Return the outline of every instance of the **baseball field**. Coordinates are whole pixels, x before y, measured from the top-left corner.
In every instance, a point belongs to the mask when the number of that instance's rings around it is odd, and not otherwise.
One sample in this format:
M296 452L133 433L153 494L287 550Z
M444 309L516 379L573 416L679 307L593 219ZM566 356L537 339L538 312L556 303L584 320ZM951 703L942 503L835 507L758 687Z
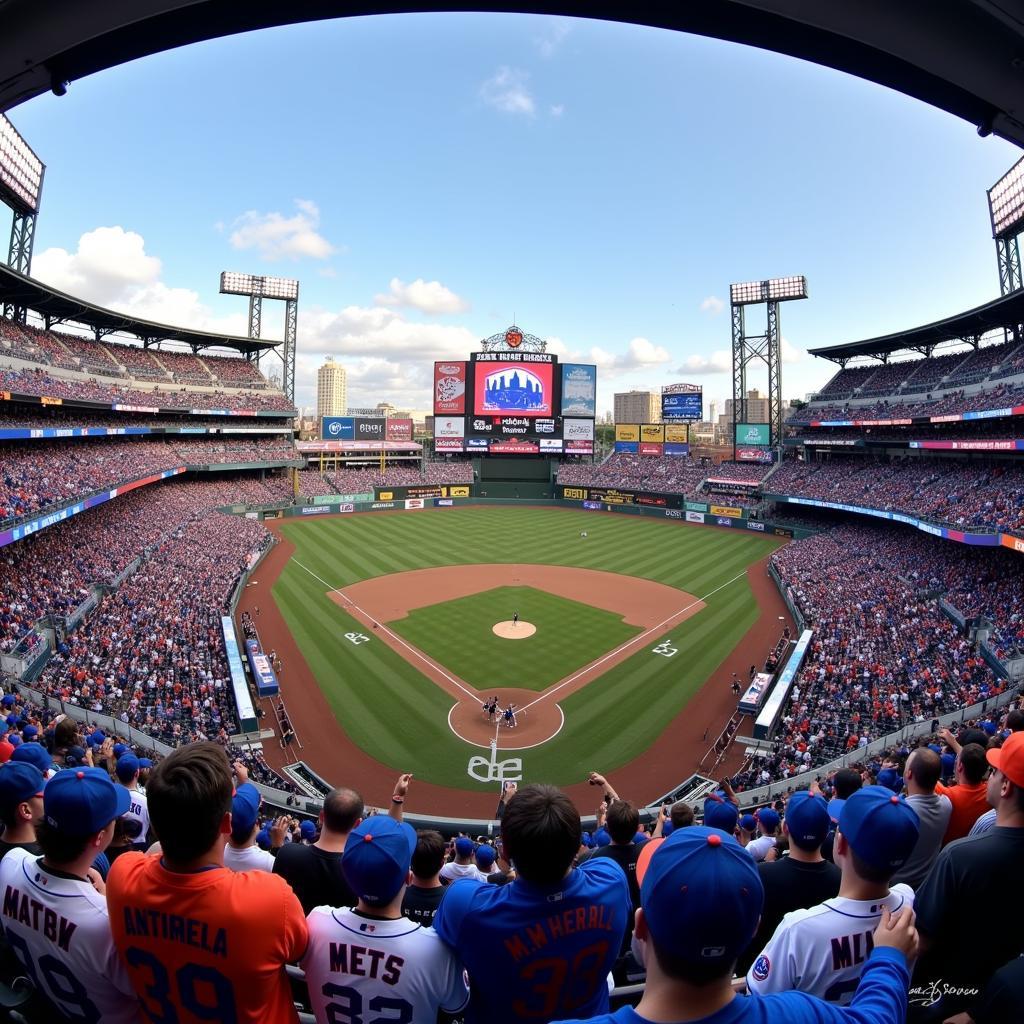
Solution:
M692 721L698 692L705 690L703 717L711 717L709 690L719 719L736 703L727 685L733 673L762 658L779 630L777 594L762 585L765 558L780 542L756 533L688 526L677 521L550 508L478 507L328 517L272 524L282 541L262 565L240 608L263 605L257 621L266 648L276 648L284 663L281 684L302 748L292 748L288 760L303 759L332 782L375 772L412 771L420 784L466 793L493 793L501 779L523 778L571 787L593 767L608 772L642 762L650 748L660 746L662 769L685 778L703 751L687 749L682 737L725 723ZM516 728L498 727L480 707L489 696L515 708Z

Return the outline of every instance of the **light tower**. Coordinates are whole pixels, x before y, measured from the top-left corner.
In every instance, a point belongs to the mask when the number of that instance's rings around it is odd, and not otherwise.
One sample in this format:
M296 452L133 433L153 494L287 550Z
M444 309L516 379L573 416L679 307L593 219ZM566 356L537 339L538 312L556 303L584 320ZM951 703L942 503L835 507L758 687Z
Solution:
M38 213L45 166L6 117L0 114L0 202L11 208L13 217L7 262L12 269L26 276L30 274L36 217ZM3 316L25 324L26 307L9 302L4 304Z
M993 237L996 243L1001 295L1005 295L1024 287L1019 241L1019 237L1024 231L1024 158L1022 158L987 192L989 205Z

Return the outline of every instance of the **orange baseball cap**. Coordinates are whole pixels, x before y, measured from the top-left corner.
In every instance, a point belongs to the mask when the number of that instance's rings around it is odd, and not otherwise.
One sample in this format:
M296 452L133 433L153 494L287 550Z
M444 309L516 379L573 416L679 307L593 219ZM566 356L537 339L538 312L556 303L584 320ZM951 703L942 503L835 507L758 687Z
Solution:
M989 764L998 770L1016 786L1024 788L1024 732L1016 732L1006 739L1001 748L987 750L986 755Z

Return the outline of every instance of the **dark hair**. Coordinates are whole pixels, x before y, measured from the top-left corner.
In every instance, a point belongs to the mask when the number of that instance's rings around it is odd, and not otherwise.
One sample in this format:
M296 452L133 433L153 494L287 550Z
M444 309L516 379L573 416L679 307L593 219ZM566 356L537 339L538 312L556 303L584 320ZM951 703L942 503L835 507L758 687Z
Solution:
M1018 709L1014 709L1007 714L1006 721L1006 727L1012 731L1015 732L1024 730L1024 711Z
M354 828L364 813L364 805L362 797L355 791L348 788L340 787L332 790L325 799L323 804L324 828L336 833L348 833Z
M534 784L520 789L507 803L502 820L502 840L505 854L514 864L519 876L531 883L542 885L552 884L562 879L573 862L579 849L582 831L579 815L569 798L554 786Z
M989 766L984 747L976 743L969 743L962 748L960 754L960 761L966 781L971 784L979 784L984 778Z
M613 842L618 843L627 843L632 842L639 828L640 818L638 810L628 801L617 800L609 806L606 817L606 826Z
M710 963L689 961L661 951L652 939L647 944L653 948L654 955L661 970L667 977L699 987L706 986L723 979L732 977L736 964L735 960L725 963Z
M154 767L147 789L148 804L152 826L160 842L164 857L179 864L189 862L208 852L215 844L225 815L231 811L233 788L231 769L225 749L215 742L197 742L178 748Z
M438 874L445 862L447 845L443 836L437 830L417 830L417 844L411 860L411 866L414 876L421 879L430 879Z
M970 744L977 744L983 748L987 745L989 738L988 734L982 729L975 727L962 728L956 738L962 748Z
M940 779L942 768L941 760L938 754L927 747L921 747L914 750L908 759L907 763L915 783L928 791L932 791Z
M65 749L76 745L79 737L79 727L77 722L70 718L65 718L54 727L53 740L55 748L60 749Z
M852 864L855 872L862 880L874 884L888 884L897 869L885 867L879 868L868 864L856 854L851 846L849 846Z
M674 828L680 828L692 826L694 822L694 812L691 806L684 801L680 800L672 805L670 813L670 819Z
M862 787L863 782L859 773L851 768L844 768L837 771L833 779L834 796L838 798L846 799Z
M44 856L49 863L53 865L67 864L77 859L85 850L92 836L70 836L49 824L44 817L36 827L36 838Z

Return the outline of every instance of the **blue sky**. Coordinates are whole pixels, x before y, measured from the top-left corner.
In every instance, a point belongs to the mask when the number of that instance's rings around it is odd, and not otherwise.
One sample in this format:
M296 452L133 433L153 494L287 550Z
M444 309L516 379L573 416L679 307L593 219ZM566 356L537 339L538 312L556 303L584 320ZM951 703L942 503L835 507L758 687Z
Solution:
M706 399L728 395L729 282L806 273L811 299L783 307L785 397L797 397L824 384L831 367L803 350L913 326L986 301L999 292L984 192L1020 154L1000 139L980 139L969 124L878 86L773 53L654 29L538 16L448 14L349 19L237 36L158 55L73 83L63 99L47 95L10 111L11 119L47 165L33 272L61 288L154 318L244 334L245 300L216 294L221 269L300 278L298 402L313 402L313 372L328 352L350 367L350 403L426 408L432 359L464 357L477 340L516 322L566 356L599 363L600 408L610 409L612 392L685 380L704 384ZM281 310L268 308L265 334L280 336Z

